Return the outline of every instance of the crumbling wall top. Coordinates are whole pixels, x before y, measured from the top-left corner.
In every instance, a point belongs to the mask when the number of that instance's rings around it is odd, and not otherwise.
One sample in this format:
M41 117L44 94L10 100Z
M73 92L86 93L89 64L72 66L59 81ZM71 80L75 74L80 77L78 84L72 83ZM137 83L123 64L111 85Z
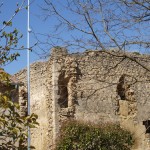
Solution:
M66 48L57 46L57 47L52 48L51 51L51 57L56 57L65 56L69 53L68 52Z

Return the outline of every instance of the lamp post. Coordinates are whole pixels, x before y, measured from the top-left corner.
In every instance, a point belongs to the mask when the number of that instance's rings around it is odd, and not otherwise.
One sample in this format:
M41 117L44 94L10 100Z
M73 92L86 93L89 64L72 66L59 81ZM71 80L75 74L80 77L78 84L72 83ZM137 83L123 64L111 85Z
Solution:
M27 15L27 86L28 98L27 107L28 115L30 115L30 40L29 36L30 32L31 31L29 26L30 24L29 25L30 21L30 17L29 14L30 8L29 10L30 7L29 0L28 0L28 4ZM28 125L28 138L27 142L28 146L27 144L28 150L30 150L31 137L30 136L30 128Z

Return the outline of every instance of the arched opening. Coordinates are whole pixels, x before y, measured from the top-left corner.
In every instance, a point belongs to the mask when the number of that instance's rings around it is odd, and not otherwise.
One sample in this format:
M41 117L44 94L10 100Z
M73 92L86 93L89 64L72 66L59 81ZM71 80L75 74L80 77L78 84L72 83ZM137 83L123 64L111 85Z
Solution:
M64 72L60 74L58 81L58 96L59 94L58 104L59 104L61 108L67 108L68 106L68 85L69 79L67 78L65 78L65 73Z
M126 96L125 91L126 93L125 84L125 75L122 75L119 80L119 82L117 86L117 92L121 99L121 100L125 100L126 98Z
M145 120L144 122L143 120L143 125L145 125L146 131L145 133L148 134L146 133L150 134L150 120Z

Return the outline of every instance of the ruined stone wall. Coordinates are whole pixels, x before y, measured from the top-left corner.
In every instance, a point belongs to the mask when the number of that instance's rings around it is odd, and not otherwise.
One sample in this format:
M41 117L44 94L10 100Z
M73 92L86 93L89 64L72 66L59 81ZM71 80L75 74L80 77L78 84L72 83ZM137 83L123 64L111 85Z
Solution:
M108 122L119 122L124 127L130 130L135 134L136 143L133 149L138 150L149 149L149 133L143 124L143 121L150 120L150 99L149 101L150 93L150 72L143 68L145 66L150 68L150 57L145 55L139 55L127 53L127 57L122 57L123 55L117 52L109 51L109 53L102 51L87 51L83 53L68 54L66 49L57 47L52 49L50 60L46 62L39 62L31 65L31 112L37 113L39 117L39 121L40 125L39 128L33 131L32 140L33 145L35 145L37 150L49 150L54 148L56 143L56 139L59 134L60 128L62 124L65 120L76 119L95 123ZM26 71L24 70L16 74L21 81L25 82ZM136 62L131 58L136 59Z
M35 129L31 129L31 145L35 146L36 148L36 150L46 150L51 149L52 143L52 124L52 111L51 106L52 108L51 91L51 79L52 75L51 70L51 63L49 62L38 62L31 65L30 74L30 79L31 77L30 84L30 90L31 88L30 95L31 109L31 113L36 113L38 116L38 121L40 125L39 127ZM26 72L26 68L15 75L19 80L20 81L24 83L24 86L22 86L19 88L20 94L20 99L19 101L21 105L21 110L23 115L25 115L23 111L26 110L24 106L22 105L26 105L27 107L27 104L25 104L25 99L22 94L23 93L27 92L27 88L26 77L27 73Z
M58 121L56 125L58 134L59 132L59 128L63 121L71 119L81 120L95 123L108 122L118 122L124 127L130 130L135 135L136 143L133 149L149 149L149 139L147 138L150 133L146 134L146 129L144 125L143 126L143 121L150 119L150 112L149 108L150 104L149 100L150 92L149 93L150 85L150 79L149 81L150 74L147 70L142 67L146 66L150 66L149 56L140 55L128 54L129 58L126 57L121 57L115 56L117 52L112 52L108 53L100 51L88 51L81 54L67 54L60 59L64 61L60 61L54 65L60 65L59 72L61 79L57 78L58 82L58 87L57 98L53 99L57 103L57 121ZM130 58L135 58L138 61L136 62L130 59ZM63 82L59 81L63 79Z
M135 149L145 149L148 147L144 145L147 144L145 136L145 126L143 126L143 120L149 120L150 116L150 111L149 109L150 105L149 101L150 91L149 93L150 86L149 73L135 62L127 58L126 59L118 58L104 52L94 52L90 51L83 54L83 56L77 56L77 60L79 73L79 76L77 84L77 101L75 115L76 119L88 121L96 123L103 122L118 122L124 127L130 130L134 133L136 140ZM150 60L149 62L143 57L135 56L132 57L140 57L136 59L139 60L142 65L150 66Z

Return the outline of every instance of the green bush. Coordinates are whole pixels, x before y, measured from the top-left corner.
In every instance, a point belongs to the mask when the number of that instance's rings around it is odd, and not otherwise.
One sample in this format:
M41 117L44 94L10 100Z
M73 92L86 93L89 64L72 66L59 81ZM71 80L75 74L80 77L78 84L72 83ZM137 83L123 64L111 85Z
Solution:
M118 124L102 124L98 126L94 125L90 125L78 122L72 121L73 122L68 122L63 126L61 130L61 134L58 140L56 150L130 150L130 149L134 142L132 135L129 131L126 130L121 128Z

